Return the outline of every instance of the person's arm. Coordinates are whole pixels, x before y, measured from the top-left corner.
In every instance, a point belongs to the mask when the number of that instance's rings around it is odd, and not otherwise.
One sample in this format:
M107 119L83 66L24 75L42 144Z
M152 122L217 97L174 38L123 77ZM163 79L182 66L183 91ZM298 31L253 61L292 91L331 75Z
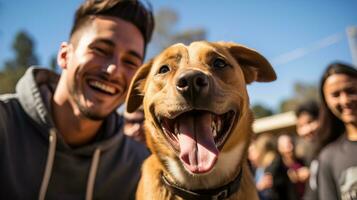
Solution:
M271 174L269 173L265 173L261 179L256 183L256 187L258 191L261 191L272 188L273 182L273 178Z
M317 183L318 196L319 200L337 200L339 199L336 184L333 178L330 161L331 161L327 156L326 154L323 154L319 160L318 178Z

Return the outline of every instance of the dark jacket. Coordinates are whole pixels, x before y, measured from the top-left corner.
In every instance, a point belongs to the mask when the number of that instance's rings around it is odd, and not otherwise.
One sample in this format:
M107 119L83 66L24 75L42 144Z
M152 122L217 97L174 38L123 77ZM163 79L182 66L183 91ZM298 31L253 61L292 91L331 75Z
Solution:
M277 156L272 163L265 171L265 173L270 173L273 177L273 186L270 192L271 198L269 199L276 200L296 200L298 199L298 195L296 190L294 186L290 180L287 174L287 168L284 164L280 155L277 155Z
M19 81L16 88L16 94L0 95L0 199L103 199L129 199L134 195L140 174L141 163L149 155L146 147L128 138L122 134L122 118L116 113L112 113L104 122L95 140L89 144L76 148L71 148L57 132L54 126L50 112L51 99L59 77L49 70L31 67Z
M345 133L336 140L325 147L324 147L319 155L318 184L317 188L318 194L318 198L321 200L353 200L357 199L357 158L356 154L357 150L357 141L353 141L348 139L346 133Z

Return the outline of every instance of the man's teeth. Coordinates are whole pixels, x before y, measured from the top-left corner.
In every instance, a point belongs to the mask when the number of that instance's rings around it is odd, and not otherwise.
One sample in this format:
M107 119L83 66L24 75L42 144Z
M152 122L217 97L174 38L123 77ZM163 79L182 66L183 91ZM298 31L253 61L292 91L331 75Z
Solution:
M91 81L90 80L89 85L91 85L91 86L104 91L111 94L115 94L115 90L116 90L114 87L104 84L98 81Z

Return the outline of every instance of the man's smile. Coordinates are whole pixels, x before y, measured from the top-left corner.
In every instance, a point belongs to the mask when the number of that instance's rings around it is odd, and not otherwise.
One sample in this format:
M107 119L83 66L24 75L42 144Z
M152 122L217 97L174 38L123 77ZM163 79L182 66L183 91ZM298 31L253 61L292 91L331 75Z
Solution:
M118 93L118 92L116 88L109 85L103 82L96 80L89 80L88 83L89 86L93 89L106 94L110 95L114 95Z

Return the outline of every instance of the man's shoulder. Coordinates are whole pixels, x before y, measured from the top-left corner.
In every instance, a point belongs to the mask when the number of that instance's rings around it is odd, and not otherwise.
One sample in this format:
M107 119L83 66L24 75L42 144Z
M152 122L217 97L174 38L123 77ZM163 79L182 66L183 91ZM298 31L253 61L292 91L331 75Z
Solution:
M18 101L17 96L16 94L2 94L4 95L0 95L0 133L1 137L0 140L4 141L2 135L6 135L6 133L10 133L14 131L9 132L10 128L12 128L16 126L16 121L18 121L14 119L19 115L15 114L20 110L19 107L20 105Z
M15 94L3 94L1 95L0 96L0 114L3 115L7 112L11 111L13 107L19 105L18 103L18 96Z
M4 103L8 102L12 100L17 100L18 98L17 94L13 93L9 93L5 94L1 94L0 97L0 102L4 102Z

